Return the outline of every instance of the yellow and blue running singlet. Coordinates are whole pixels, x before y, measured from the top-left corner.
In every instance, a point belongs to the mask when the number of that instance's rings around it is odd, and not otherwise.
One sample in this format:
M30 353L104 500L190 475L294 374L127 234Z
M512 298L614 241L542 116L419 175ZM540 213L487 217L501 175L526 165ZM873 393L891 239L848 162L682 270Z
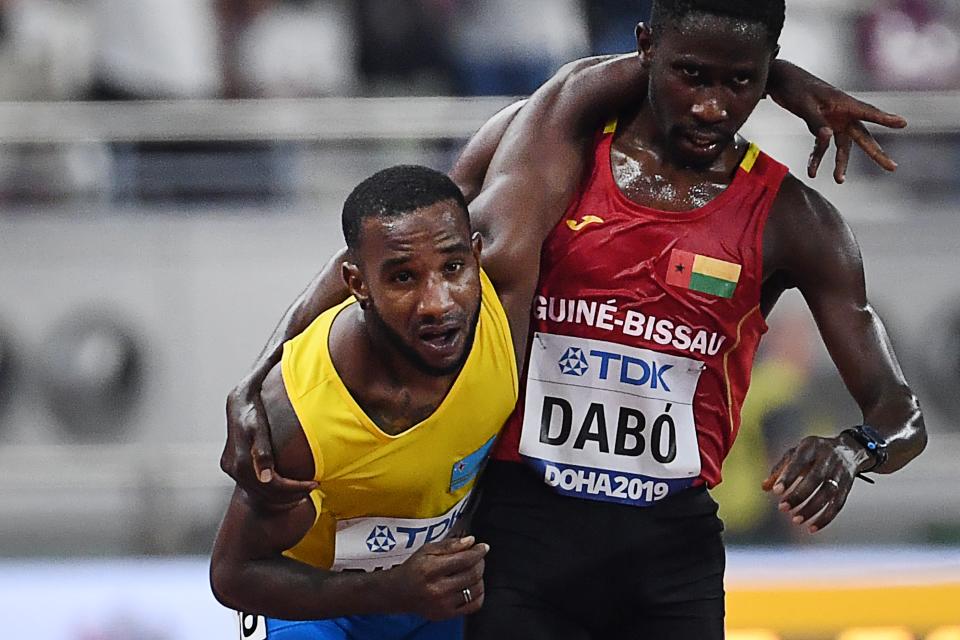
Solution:
M311 447L319 488L310 494L317 514L312 528L285 556L316 567L336 571L373 571L398 565L426 543L443 539L464 511L482 463L518 398L518 377L511 334L505 312L488 277L481 271L481 307L474 340L463 368L442 403L431 416L399 435L387 435L367 416L348 391L333 366L327 341L335 315L356 301L350 300L320 315L306 331L285 345L281 365L285 388ZM432 623L413 615L356 616L312 622L291 622L241 615L241 637L245 640L358 639L451 640L461 637L462 620Z

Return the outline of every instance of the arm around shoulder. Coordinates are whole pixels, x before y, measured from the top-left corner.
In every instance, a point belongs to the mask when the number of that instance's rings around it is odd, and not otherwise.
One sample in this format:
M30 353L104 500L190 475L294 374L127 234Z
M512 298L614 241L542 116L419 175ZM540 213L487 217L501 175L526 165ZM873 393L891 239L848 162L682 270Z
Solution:
M270 510L249 499L242 489L236 488L216 538L211 561L210 578L213 591L219 601L230 608L286 620L310 620L369 614L418 613L430 619L443 619L476 611L482 604L482 585L483 557L488 549L471 541L451 539L425 545L399 566L387 570L371 572L336 572L312 566L286 557L284 551L295 546L314 525L317 513L313 500L308 498L289 510ZM312 478L314 474L310 448L285 389L278 364L266 378L262 395L273 433L278 465L282 472L294 478ZM464 605L460 590L469 585L479 599Z
M283 619L304 620L378 611L389 601L382 578L365 574L341 574L320 569L285 557L283 552L297 544L313 525L317 514L313 501L307 498L288 510L272 510L253 500L239 487L234 492L216 539L211 561L210 575L213 592L221 603L232 608ZM262 395L273 438L278 469L289 477L305 480L314 478L313 461L309 445L285 390L280 365L276 364L264 380Z
M517 309L528 313L531 293L537 279L541 246L570 203L592 158L591 145L603 123L637 98L638 91L645 89L646 72L636 55L589 58L569 63L532 95L507 128L489 166L481 193L471 205L471 219L484 238L483 264L503 297L510 298L516 293Z
M266 503L289 507L303 499L313 487L286 478L275 472L271 435L260 394L261 388L268 373L280 361L284 342L301 333L320 313L345 299L348 293L339 271L346 252L343 248L329 261L288 309L258 358L253 369L229 395L226 402L227 425L227 438L221 458L221 468L252 496Z

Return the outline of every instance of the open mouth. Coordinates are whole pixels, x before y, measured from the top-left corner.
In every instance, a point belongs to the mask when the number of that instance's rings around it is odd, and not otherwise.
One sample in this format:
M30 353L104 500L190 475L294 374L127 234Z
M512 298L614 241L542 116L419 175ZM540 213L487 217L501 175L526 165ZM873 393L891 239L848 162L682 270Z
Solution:
M695 147L706 150L712 150L719 146L723 143L723 138L713 135L704 134L695 132L692 132L685 135L688 141Z
M445 327L435 327L424 329L419 332L419 337L422 342L432 348L433 350L442 352L451 349L456 343L461 332L459 326L447 326Z
M707 131L693 128L687 130L682 133L682 137L687 141L690 146L700 151L715 151L727 141L728 137L720 133L713 131Z

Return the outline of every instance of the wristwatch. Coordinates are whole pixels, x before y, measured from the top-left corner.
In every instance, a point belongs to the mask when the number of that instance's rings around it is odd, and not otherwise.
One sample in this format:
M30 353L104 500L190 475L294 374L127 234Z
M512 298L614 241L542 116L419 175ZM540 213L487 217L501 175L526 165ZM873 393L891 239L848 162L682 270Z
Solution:
M864 447L874 460L874 464L869 468L857 474L858 477L873 484L873 481L863 475L863 473L871 472L884 464L888 460L887 442L879 432L871 426L866 424L862 424L855 427L847 429L842 432L848 435Z

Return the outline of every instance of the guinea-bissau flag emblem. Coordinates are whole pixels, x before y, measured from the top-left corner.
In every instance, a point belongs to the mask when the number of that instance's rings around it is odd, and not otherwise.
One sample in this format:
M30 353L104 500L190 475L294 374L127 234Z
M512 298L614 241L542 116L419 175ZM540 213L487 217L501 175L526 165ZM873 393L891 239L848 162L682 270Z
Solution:
M741 271L741 265L698 254L677 249L673 249L671 253L666 278L666 282L671 285L724 298L731 298L735 291Z

